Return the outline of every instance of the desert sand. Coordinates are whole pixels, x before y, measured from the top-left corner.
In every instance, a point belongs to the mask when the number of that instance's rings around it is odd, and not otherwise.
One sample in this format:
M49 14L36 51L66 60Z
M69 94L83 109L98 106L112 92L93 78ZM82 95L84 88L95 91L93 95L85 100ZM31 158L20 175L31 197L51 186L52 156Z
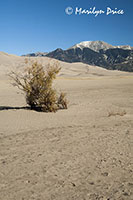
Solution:
M22 70L24 66L24 57L20 57L0 52L0 200L118 200L129 200L133 199L132 155L133 112L133 73L106 70L99 67L91 66L80 63L67 63L59 62L62 68L59 75L54 83L54 87L59 91L66 91L69 102L68 110L60 110L55 113L44 113L23 109L26 105L24 96L21 91L11 85L11 81L7 74L12 70ZM50 62L54 62L54 60L47 58L29 58L38 61L45 65Z

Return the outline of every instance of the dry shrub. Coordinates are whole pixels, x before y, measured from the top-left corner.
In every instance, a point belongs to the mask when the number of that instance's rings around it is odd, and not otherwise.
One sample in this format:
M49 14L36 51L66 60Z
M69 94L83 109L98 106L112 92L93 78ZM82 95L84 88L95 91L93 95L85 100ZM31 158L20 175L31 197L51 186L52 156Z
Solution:
M118 116L116 115L121 116L122 116L126 115L126 111L124 110L122 111L109 111L108 113L108 117L114 116Z
M26 101L30 108L36 110L46 112L55 112L59 109L67 109L67 101L65 93L61 93L59 97L58 96L56 90L52 88L52 84L54 79L55 79L61 68L60 68L58 63L57 62L52 65L50 64L49 63L45 71L43 65L38 63L39 62L30 62L30 65L27 66L23 74L19 74L15 72L10 73L10 77L14 80L14 84L12 85L16 86L24 92L26 96ZM27 64L27 59L26 62Z
M58 104L61 109L67 109L68 102L66 98L66 94L62 92L61 93L58 99Z

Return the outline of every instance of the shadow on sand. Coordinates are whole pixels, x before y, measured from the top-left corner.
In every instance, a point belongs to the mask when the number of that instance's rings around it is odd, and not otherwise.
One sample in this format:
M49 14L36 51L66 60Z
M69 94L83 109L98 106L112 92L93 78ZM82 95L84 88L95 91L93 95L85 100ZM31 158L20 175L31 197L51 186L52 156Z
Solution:
M7 110L19 110L23 109L27 110L31 110L31 108L27 106L23 107L18 107L4 106L0 106L0 111Z

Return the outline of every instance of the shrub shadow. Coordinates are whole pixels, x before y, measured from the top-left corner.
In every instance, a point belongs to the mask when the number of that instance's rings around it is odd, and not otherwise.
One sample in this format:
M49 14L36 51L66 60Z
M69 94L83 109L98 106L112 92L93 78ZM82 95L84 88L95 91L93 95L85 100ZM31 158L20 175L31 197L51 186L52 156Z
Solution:
M0 111L7 110L19 110L23 109L27 110L31 110L31 108L27 106L23 107L19 107L5 106L0 106Z
M18 107L6 106L0 106L0 111L7 110L29 110L38 112L45 112L40 109L42 108L41 107L37 107L33 108L29 106L20 107L22 106ZM44 113L50 112L48 111L44 111L46 112ZM60 107L60 109L61 109L61 108Z

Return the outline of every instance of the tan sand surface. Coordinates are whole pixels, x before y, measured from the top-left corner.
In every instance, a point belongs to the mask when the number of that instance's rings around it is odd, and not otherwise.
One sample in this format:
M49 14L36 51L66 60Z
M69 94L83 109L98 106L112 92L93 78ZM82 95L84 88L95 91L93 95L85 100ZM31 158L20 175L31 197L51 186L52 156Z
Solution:
M132 191L133 185L132 145L133 121L133 74L124 72L106 70L99 67L90 66L80 63L73 64L60 62L62 69L57 79L54 83L54 87L59 91L66 91L69 102L68 110L61 110L56 113L44 113L23 109L26 105L24 95L16 88L11 85L9 78L6 74L17 67L18 70L23 68L25 58L10 55L0 52L0 200L118 200L133 200L133 195ZM55 61L48 58L32 58L44 64Z

